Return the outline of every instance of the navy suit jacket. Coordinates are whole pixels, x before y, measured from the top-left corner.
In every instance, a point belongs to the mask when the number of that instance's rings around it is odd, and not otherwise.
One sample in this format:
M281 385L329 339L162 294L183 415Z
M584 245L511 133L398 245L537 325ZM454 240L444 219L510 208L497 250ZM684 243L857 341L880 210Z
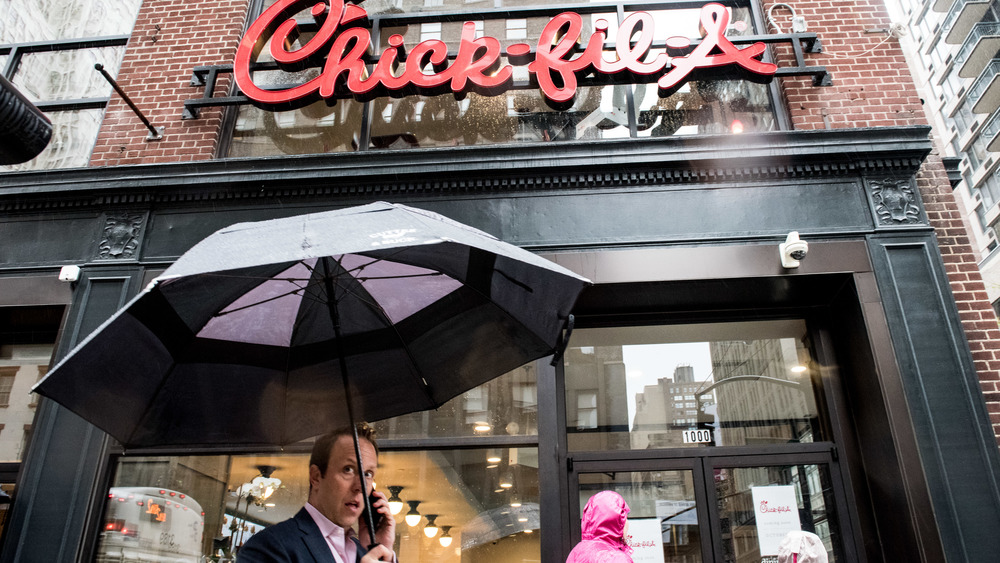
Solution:
M335 563L331 550L315 522L303 507L294 517L264 529L250 538L238 552L237 563ZM362 556L368 552L356 538L351 537L357 547L356 562L360 562Z

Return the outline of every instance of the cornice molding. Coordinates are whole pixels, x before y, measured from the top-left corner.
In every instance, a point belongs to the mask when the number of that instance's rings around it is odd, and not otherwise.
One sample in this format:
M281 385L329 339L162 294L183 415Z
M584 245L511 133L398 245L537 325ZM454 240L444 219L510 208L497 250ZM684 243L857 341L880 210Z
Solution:
M913 175L932 148L927 127L770 132L753 135L611 140L607 141L413 150L402 152L366 152L90 168L0 174L0 211L24 211L113 206L147 206L155 203L186 204L222 200L260 201L281 198L379 197L563 190L614 189L648 186L679 186L719 183L799 180L869 175Z

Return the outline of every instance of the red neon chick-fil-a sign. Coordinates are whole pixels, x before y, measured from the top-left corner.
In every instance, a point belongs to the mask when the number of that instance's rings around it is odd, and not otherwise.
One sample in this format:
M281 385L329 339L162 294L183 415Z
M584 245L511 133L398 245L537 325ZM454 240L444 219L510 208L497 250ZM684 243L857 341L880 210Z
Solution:
M363 58L371 49L371 33L364 25L369 14L360 6L339 0L320 1L310 11L319 27L314 36L296 49L286 50L299 37L298 24L292 16L305 8L305 0L277 0L249 28L238 46L234 67L235 82L248 98L264 105L285 105L343 96L345 91L359 97L406 91L434 94L450 91L458 95L471 90L493 96L510 88L514 72L509 64L501 65L501 44L495 37L476 37L475 23L464 22L456 57L449 63L448 48L442 40L426 40L406 49L402 35L394 34L388 38L388 46L369 69ZM646 61L653 39L654 19L648 12L631 13L619 26L612 60L606 59L604 51L609 23L599 19L582 52L575 56L577 44L583 41L583 18L575 12L564 12L552 18L542 31L532 60L529 44L512 44L505 49L509 62L526 66L546 98L555 104L572 102L577 90L578 78L592 72L607 75L625 74L656 77L661 93L668 92L684 82L694 70L734 65L762 77L774 76L777 66L759 60L766 47L761 41L740 49L725 36L730 16L725 7L713 2L702 7L700 22L706 36L688 55L671 57L663 52ZM270 38L270 54L282 69L295 70L312 64L323 68L320 74L307 82L284 89L263 89L253 82L251 65ZM667 40L668 49L685 50L692 45L686 37L672 37Z

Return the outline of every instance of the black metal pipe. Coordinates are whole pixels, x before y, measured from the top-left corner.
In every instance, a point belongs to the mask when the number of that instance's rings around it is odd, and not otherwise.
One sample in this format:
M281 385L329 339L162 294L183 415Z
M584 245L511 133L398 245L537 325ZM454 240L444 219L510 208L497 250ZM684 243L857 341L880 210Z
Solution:
M127 94L123 90L116 81L104 68L103 64L97 63L95 67L122 98L139 118L150 132L150 139L155 138L160 138L161 132L157 130L139 109Z

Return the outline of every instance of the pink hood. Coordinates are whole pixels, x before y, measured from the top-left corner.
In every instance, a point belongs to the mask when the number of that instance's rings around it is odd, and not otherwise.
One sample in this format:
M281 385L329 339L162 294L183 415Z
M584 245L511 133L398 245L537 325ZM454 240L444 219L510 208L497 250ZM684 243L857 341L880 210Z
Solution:
M579 563L599 561L632 561L628 555L633 551L625 542L623 537L627 516L630 510L624 499L617 493L610 491L602 491L591 497L584 509L582 521L582 541L573 549L566 563Z

